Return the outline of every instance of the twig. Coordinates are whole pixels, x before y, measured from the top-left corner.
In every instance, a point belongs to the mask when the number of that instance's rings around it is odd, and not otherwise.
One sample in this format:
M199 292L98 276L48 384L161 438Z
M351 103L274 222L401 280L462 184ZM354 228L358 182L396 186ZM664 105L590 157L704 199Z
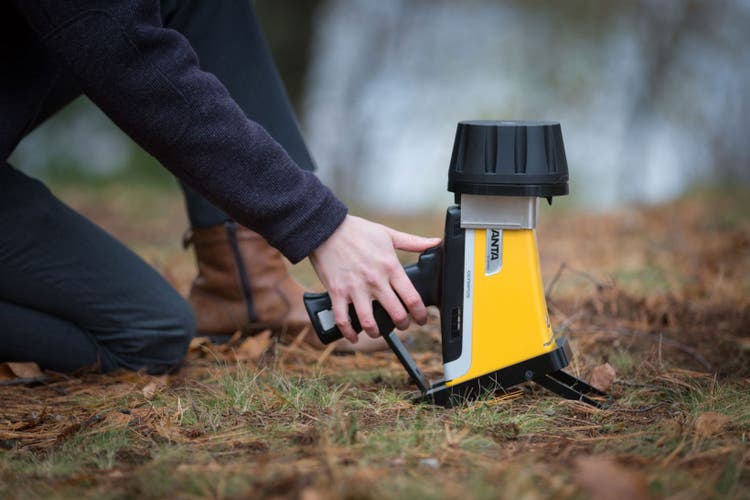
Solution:
M684 447L686 443L686 439L684 436L679 445L661 462L661 467L665 467L681 452Z
M299 413L319 423L322 421L320 419L304 411L297 405L285 396L276 388L266 383L260 383L268 389L279 399L293 408Z
M566 331L573 331L570 329L570 325L576 321L580 317L584 314L583 310L578 310L578 311L567 317L563 320L557 329L558 333L562 333Z
M736 451L737 447L733 445L727 445L727 446L712 449L685 457L677 464L683 465L693 461L713 458L719 456Z
M615 327L609 330L605 330L600 333L607 334L617 334L632 335L633 337L645 339L654 342L660 342L666 345L674 348L694 358L706 371L710 372L714 371L710 362L701 354L696 350L678 341L662 335L658 338L653 338L653 335L648 333L634 330L622 327Z
M652 433L649 431L638 431L633 433L623 434L615 434L611 435L601 436L586 438L575 438L574 441L577 442L592 442L605 441L615 439L622 439L642 436ZM565 438L565 435L560 437ZM572 440L574 439L568 438L566 438Z
M559 267L557 271L552 279L548 284L547 288L545 292L545 298L549 302L551 294L553 290L560 278L563 272L566 267L566 263L562 262Z
M575 269L563 262L558 269L558 270L553 278L549 283L545 292L545 297L547 301L549 301L554 288L560 279L564 271L567 270L586 279L592 283L600 290L610 287L612 285L606 285L587 272Z
M28 386L44 384L49 378L45 375L40 376L16 378L9 380L0 381L0 386L5 386L26 385Z
M629 387L637 387L655 389L660 389L663 387L658 385L639 382L634 382L626 380L616 380L612 383L618 385L623 385Z
M321 353L316 362L316 366L321 366L334 350L335 348L335 343L331 343L331 344L327 346L325 350Z
M300 331L294 339L289 345L287 349L283 351L279 359L279 364L283 364L286 360L290 353L299 349L301 344L305 339L309 332L309 326L306 326Z
M644 413L655 409L668 404L672 404L674 402L670 400L664 400L649 406L638 408L633 409L627 408L611 408L617 412L636 413Z

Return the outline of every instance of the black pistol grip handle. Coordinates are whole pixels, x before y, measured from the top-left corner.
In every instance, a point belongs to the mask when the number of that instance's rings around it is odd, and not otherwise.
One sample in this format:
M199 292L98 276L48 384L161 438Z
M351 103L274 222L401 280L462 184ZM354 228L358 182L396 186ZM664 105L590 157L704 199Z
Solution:
M404 268L407 275L422 299L425 305L438 305L440 290L442 255L442 246L437 246L427 250L421 254L417 262ZM343 337L334 320L331 299L327 292L321 293L304 293L304 303L313 327L318 337L324 344L328 344ZM376 300L373 304L373 314L380 333L385 336L394 329L395 325L386 311ZM358 332L363 331L353 305L349 304L349 316L353 329Z
M342 334L336 325L335 320L333 315L332 304L329 294L325 292L319 293L315 293L305 292L303 301L314 330L323 344L328 344L342 338ZM350 303L349 313L352 326L356 329L360 326L353 307Z

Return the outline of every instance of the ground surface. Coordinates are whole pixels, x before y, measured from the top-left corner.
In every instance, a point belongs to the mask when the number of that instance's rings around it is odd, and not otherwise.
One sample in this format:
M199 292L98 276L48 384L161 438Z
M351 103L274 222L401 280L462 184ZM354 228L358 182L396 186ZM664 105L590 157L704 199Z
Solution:
M129 497L422 498L648 498L750 497L750 209L749 192L696 194L667 206L591 215L545 208L538 237L551 317L556 333L568 337L577 356L569 371L587 379L606 362L614 368L614 407L604 411L562 400L536 387L526 387L450 410L408 403L413 388L391 354L335 356L296 344L282 345L264 335L220 347L195 341L183 372L165 379L136 374L63 376L47 373L42 384L20 384L7 373L0 389L0 497ZM62 196L126 241L185 293L194 271L191 256L177 245L185 221L177 194L107 187L95 191L62 189ZM415 330L408 342L422 368L434 379L441 373L435 317L427 327ZM385 220L396 226L426 234L440 234L442 214L427 217ZM313 277L305 266L294 271L311 286Z

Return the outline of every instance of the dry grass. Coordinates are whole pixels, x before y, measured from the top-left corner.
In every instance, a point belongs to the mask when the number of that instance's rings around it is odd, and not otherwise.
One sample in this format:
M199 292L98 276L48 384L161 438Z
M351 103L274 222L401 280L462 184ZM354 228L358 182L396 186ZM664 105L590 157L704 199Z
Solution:
M648 498L748 497L750 448L750 279L750 204L746 193L697 194L668 206L601 215L544 211L539 239L550 310L555 330L571 340L577 357L570 371L586 379L595 367L607 361L616 369L613 408L603 411L559 399L535 387L519 387L505 395L450 410L408 403L413 388L391 353L331 357L300 344L283 345L262 335L220 346L195 341L182 372L162 379L131 373L66 377L48 373L44 384L0 386L0 497L127 497L422 498ZM65 197L132 245L184 292L193 273L191 257L178 247L179 233L184 220L176 194L119 191L64 193ZM410 348L426 373L435 378L441 370L435 317L410 337ZM420 218L388 220L398 227L439 235L441 214ZM294 270L311 285L310 270Z

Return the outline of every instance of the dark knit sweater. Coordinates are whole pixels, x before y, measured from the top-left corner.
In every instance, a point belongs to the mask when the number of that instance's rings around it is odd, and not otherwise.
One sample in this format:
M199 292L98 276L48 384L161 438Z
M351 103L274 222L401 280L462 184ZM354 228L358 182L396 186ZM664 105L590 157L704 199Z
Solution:
M346 207L310 172L299 169L282 148L260 125L248 119L214 75L201 71L194 50L178 32L162 27L158 0L14 0L0 5L0 160L6 160L34 122L56 77L64 70L72 75L82 91L123 130L172 172L244 225L258 232L294 262L301 260L325 240L338 226L346 214Z

